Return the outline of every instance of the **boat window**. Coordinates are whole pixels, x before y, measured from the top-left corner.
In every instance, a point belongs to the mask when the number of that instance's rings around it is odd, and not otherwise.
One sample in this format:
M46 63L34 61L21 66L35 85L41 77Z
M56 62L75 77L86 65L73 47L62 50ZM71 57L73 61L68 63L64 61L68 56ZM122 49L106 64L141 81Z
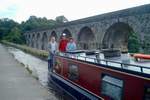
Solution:
M145 99L143 100L150 100L150 87L145 87Z
M107 96L108 96L113 100L121 100L122 98L123 83L123 80L121 80L117 78L107 75L104 75L102 78L102 88L101 93Z
M68 74L69 79L73 80L77 80L79 76L78 67L77 65L71 64L69 66L69 76Z

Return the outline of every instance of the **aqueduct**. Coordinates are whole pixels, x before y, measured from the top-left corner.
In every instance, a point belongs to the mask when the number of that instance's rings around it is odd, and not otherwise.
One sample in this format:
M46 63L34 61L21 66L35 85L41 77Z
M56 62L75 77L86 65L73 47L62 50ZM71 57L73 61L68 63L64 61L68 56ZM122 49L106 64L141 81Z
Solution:
M79 49L90 49L113 48L111 47L118 48L122 48L122 46L126 48L127 48L128 42L128 38L131 33L136 33L141 42L146 38L149 37L150 39L150 5L145 5L137 7L136 7L118 11L104 14L86 18L73 21L67 22L61 25L56 26L52 28L43 29L39 30L35 30L24 33L28 45L34 48L47 50L47 43L50 36L55 36L58 42L61 37L62 33L66 33L67 38L68 37L73 37L75 40Z

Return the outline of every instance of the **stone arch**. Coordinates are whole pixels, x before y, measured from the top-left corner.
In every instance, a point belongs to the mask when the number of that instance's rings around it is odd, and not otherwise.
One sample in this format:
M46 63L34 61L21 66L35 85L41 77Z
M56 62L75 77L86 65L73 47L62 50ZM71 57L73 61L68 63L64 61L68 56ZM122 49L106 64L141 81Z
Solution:
M78 45L80 49L95 49L94 44L96 43L95 38L95 36L92 30L90 30L92 29L86 26L82 28L81 28L80 32L79 32L77 40L78 40Z
M40 33L37 33L36 39L35 43L36 41L36 47L37 49L41 49L40 44L41 40L40 42Z
M52 31L50 37L49 37L50 39L53 35L57 41L58 38L57 35L55 31Z
M48 37L47 36L46 32L44 32L42 38L42 44L41 49L43 50L47 50Z
M113 24L106 30L102 43L103 47L103 49L118 48L116 49L126 49L127 51L128 47L128 42L129 34L134 32L132 27L131 27L126 23L122 22L118 22Z
M61 38L63 33L65 33L67 38L72 37L72 36L71 32L67 29L64 29L60 37Z
M35 34L32 35L31 43L31 47L35 48L35 46L34 41L35 43L34 39L35 41Z

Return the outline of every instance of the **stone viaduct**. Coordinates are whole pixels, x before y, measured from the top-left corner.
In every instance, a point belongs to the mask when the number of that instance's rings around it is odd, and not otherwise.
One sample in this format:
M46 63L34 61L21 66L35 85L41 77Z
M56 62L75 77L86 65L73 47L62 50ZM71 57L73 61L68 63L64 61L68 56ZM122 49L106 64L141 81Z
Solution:
M35 30L24 33L26 40L28 46L35 48L45 50L47 49L47 45L48 39L51 36L55 36L58 42L61 37L62 33L66 33L67 38L68 37L73 37L75 40L79 49L96 49L107 48L107 49L112 47L117 48L121 48L119 49L125 48L127 49L129 35L133 33L133 32L136 33L141 43L146 39L150 39L150 4L137 7L136 7L113 12L99 15L86 18L73 21L67 22L61 25L56 26L52 28L43 29Z

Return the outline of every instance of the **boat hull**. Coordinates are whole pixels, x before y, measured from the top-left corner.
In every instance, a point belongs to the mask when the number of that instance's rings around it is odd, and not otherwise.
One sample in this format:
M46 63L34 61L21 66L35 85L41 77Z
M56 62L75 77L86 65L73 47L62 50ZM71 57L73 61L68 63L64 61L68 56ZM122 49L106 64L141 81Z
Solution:
M77 59L59 56L56 56L56 63L52 70L51 74L50 74L52 82L65 91L75 99L80 100L148 100L144 98L149 98L150 82L150 75L126 69L119 68L107 65L102 64L98 64L81 60L77 60Z
M73 98L75 100L103 100L99 98L90 93L89 93L85 90L84 90L81 88L72 84L72 83L64 79L58 75L53 73L51 75L51 79L52 83L59 87L60 88Z

